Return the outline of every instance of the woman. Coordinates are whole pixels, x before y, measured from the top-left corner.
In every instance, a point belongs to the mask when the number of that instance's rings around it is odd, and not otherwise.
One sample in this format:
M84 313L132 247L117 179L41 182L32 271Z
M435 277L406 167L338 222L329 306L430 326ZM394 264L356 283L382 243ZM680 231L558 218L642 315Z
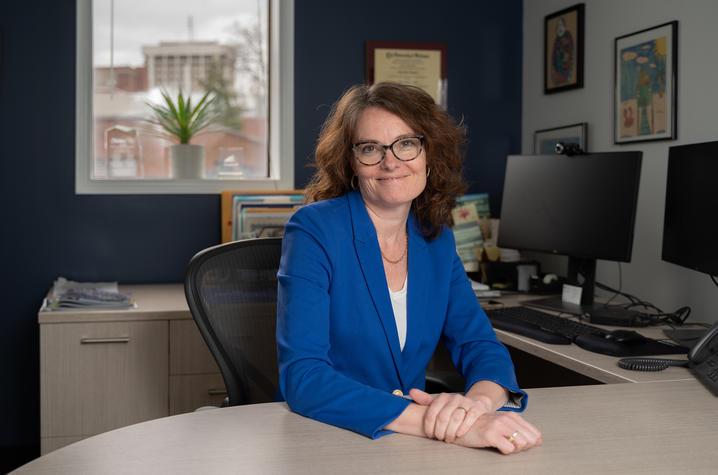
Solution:
M464 134L424 91L414 87L381 82L372 86L354 86L336 103L321 132L316 149L316 173L306 192L309 204L295 213L285 228L279 279L277 336L281 390L290 408L297 413L374 438L393 432L429 437L469 447L494 447L507 454L524 450L541 443L541 433L513 411L525 408L527 395L518 388L508 351L497 340L484 312L480 308L455 250L450 212L464 188L461 178L461 157ZM467 381L466 394L445 394L434 397L424 392L425 370L442 335L455 364Z

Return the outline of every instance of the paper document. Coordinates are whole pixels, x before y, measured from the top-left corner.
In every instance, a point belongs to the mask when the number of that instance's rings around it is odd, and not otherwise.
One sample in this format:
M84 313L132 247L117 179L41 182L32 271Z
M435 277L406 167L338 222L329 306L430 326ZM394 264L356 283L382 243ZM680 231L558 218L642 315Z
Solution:
M117 282L75 282L59 277L55 282L49 296L45 301L44 309L51 310L59 310L73 308L129 308L137 306L130 296L119 291Z

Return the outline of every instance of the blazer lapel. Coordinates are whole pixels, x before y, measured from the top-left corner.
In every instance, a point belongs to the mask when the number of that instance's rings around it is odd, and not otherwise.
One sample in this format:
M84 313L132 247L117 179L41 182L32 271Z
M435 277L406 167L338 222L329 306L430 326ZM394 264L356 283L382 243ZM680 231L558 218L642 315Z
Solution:
M360 194L356 192L352 192L347 195L349 201L352 223L354 230L354 240L358 258L366 284L383 328L401 386L405 387L401 376L402 366L401 352L396 325L390 300L388 288L375 229L369 217Z
M421 342L420 334L425 327L424 323L428 306L431 289L428 255L428 247L425 239L419 230L414 216L410 213L407 232L409 237L408 264L407 319L407 331L406 344L403 351L404 359L404 365L411 365L413 358Z

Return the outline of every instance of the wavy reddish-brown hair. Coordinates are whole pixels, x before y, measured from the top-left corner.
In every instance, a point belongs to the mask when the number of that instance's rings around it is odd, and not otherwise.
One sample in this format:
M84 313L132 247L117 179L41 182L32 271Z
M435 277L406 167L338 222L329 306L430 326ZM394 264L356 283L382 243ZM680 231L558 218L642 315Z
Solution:
M465 192L466 187L462 178L462 163L465 141L465 130L434 102L431 96L418 87L384 82L371 85L361 85L350 87L334 105L322 128L317 141L314 164L316 171L305 191L306 201L311 202L328 199L343 195L352 189L351 182L354 174L351 164L353 157L352 144L355 139L356 125L362 112L368 107L379 107L399 117L417 133L423 135L427 162L430 171L425 189L413 202L412 207L423 235L431 240L440 233L442 225L453 225L451 211L456 203L456 198Z

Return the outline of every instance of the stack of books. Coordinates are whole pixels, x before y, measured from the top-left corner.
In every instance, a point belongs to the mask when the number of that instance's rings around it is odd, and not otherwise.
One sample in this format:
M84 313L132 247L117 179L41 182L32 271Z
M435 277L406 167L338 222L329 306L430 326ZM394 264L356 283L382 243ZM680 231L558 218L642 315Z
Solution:
M457 252L467 272L475 272L479 270L479 258L485 237L482 232L481 225L481 219L487 219L490 213L489 208L489 197L487 193L465 195L457 199L457 205L452 211L453 225L452 229L454 234Z

